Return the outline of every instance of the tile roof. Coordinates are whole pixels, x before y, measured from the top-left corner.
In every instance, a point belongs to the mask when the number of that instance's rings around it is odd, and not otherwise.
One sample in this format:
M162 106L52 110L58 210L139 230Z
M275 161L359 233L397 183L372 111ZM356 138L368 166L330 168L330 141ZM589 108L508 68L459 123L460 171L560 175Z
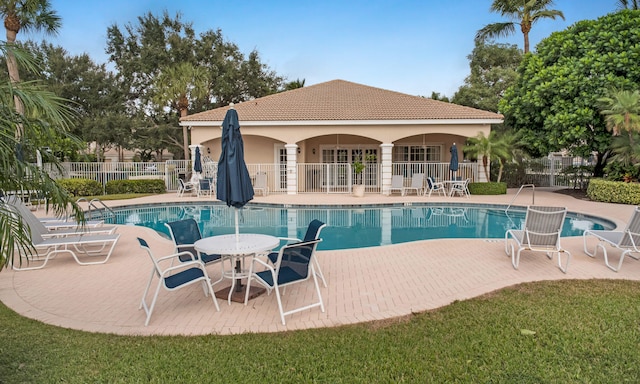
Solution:
M368 86L342 80L333 80L327 82L283 92L236 104L235 108L243 121L291 121L372 120L429 120L452 119L498 119L502 120L503 116L499 114L431 99ZM191 115L181 119L182 122L222 121L228 108L227 106Z

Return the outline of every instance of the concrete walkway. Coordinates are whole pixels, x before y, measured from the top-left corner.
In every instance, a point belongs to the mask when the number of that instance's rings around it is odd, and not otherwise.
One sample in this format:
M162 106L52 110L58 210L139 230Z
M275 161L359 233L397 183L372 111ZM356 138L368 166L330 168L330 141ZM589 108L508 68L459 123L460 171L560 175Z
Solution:
M582 237L562 238L562 245L574 255L566 275L556 267L556 260L551 261L539 253L523 252L519 270L514 270L509 258L504 254L504 240L430 240L371 248L317 252L329 287L321 289L326 309L324 314L317 308L288 316L286 327L280 324L275 295L262 295L245 305L218 300L222 311L217 312L209 298L205 298L199 285L173 292L162 291L149 325L144 327L145 313L137 308L151 269L148 257L136 242L136 236L142 236L151 242L156 255L170 254L174 245L150 229L132 226L118 228L121 238L108 264L81 267L70 257L62 255L51 261L44 269L18 272L7 269L0 272L0 301L23 316L58 326L86 331L130 335L180 335L258 333L335 326L397 317L444 306L456 300L464 300L522 282L563 279L640 279L640 261L626 259L620 272L616 273L605 267L602 257L592 259L582 252ZM367 204L396 202L453 201L477 203L510 204L515 192L511 191L505 196L473 196L469 199L458 198L368 195L360 199L344 195L272 195L254 198L255 202L294 204ZM622 227L631 214L633 206L590 202L536 188L535 205L567 206L571 211L606 217ZM203 199L166 194L147 198L107 203L112 206L153 202L184 202ZM313 295L313 283L288 288L284 297L285 307ZM515 202L518 206L531 204L531 191L523 192ZM210 266L210 273L216 277L219 272L219 266ZM620 253L613 251L614 261Z

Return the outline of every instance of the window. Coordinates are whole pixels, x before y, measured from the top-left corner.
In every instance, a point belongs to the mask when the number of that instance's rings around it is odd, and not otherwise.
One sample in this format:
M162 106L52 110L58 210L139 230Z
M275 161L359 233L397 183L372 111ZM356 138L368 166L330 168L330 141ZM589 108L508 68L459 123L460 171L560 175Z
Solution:
M432 145L402 145L394 146L392 156L393 162L442 162L442 145Z

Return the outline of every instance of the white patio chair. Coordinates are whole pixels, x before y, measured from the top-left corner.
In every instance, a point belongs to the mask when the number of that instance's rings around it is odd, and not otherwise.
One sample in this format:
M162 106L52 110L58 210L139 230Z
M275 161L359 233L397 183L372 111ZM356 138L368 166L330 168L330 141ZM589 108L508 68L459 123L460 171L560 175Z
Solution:
M268 195L269 191L268 186L267 174L263 172L260 172L256 174L254 187L254 193L257 193L259 191L264 196Z
M424 186L424 181L425 177L424 173L414 173L411 180L411 184L410 186L405 188L405 195L409 192L407 191L415 190L418 196L423 194Z
M148 325L153 311L161 288L171 291L173 291L201 281L205 296L211 296L217 311L220 311L209 277L203 263L195 259L188 261L184 261L175 266L165 268L161 265L176 258L183 257L192 257L191 253L186 251L166 256L156 259L153 254L146 241L141 238L137 238L141 248L146 250L153 264L152 271L140 303L140 308L145 310L146 316L145 326ZM150 304L147 303L146 299L154 277L158 278L157 287Z
M426 178L427 182L427 188L423 191L426 196L428 191L428 196L430 197L433 192L436 192L443 195L444 196L446 196L446 189L443 182L436 182L434 178L430 176Z
M198 195L200 197L212 197L214 193L214 184L212 180L212 179L207 178L203 178L199 180Z
M327 225L319 220L315 219L310 222L307 228L305 235L302 239L286 237L279 237L280 240L289 243L305 242L320 239L320 233ZM323 274L317 257L314 257L315 269L316 274L319 276L323 283L324 287L327 287L327 283L325 278ZM278 257L279 251L274 252L270 252L267 256L270 262L275 265Z
M640 207L636 207L633 212L632 215L623 231L601 230L586 230L583 234L584 252L591 257L596 257L598 249L602 249L606 266L612 270L618 272L626 255L628 255L637 261L640 257L632 254L640 254ZM618 263L615 267L610 264L606 247L607 244L612 247L622 251ZM595 237L598 241L592 253L588 249L587 240L590 236Z
M194 183L190 182L186 182L183 180L179 178L178 180L179 184L177 192L177 196L181 197L183 196L185 192L191 192L193 195L193 192L197 192L196 186Z
M392 181L391 186L389 190L390 195L391 194L395 191L399 191L403 196L405 194L404 179L403 175L392 175Z
M461 196L465 196L467 198L471 197L468 188L470 181L469 177L466 180L458 182L452 183L451 187L450 196L453 196L457 194Z
M565 207L528 206L523 230L508 230L505 235L505 253L511 257L514 269L518 269L520 259L520 255L523 250L539 252L545 252L548 258L552 259L555 252L558 256L558 267L564 273L566 273L571 257L571 253L562 248L560 242L561 233L567 211ZM568 256L563 268L560 253L564 253Z
M258 258L253 258L250 270L250 275L247 281L245 300L245 305L247 305L251 282L254 280L264 286L270 294L273 289L275 292L282 324L286 326L285 316L319 306L323 313L325 310L314 266L313 259L317 245L322 239L312 240L312 241L289 244L282 247L279 252L274 267ZM306 281L311 277L314 283L317 299L310 304L304 305L285 311L283 307L280 290L281 287L285 288L290 285ZM266 269L262 271L256 271L255 264L259 264ZM294 302L299 303L306 298L302 298Z

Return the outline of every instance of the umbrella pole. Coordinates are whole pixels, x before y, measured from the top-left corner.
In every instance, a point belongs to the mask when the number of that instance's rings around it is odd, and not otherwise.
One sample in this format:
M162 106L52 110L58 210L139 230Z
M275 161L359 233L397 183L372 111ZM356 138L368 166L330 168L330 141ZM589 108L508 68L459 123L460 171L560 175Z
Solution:
M236 243L240 242L239 241L239 223L238 212L238 208L235 208L235 229Z
M236 244L240 243L239 242L239 227L238 208L234 208L235 214L235 228ZM235 287L236 292L242 292L242 284L241 279L237 279L236 282ZM237 259L235 269L236 267L236 273L240 274L242 272L241 263L239 259Z

